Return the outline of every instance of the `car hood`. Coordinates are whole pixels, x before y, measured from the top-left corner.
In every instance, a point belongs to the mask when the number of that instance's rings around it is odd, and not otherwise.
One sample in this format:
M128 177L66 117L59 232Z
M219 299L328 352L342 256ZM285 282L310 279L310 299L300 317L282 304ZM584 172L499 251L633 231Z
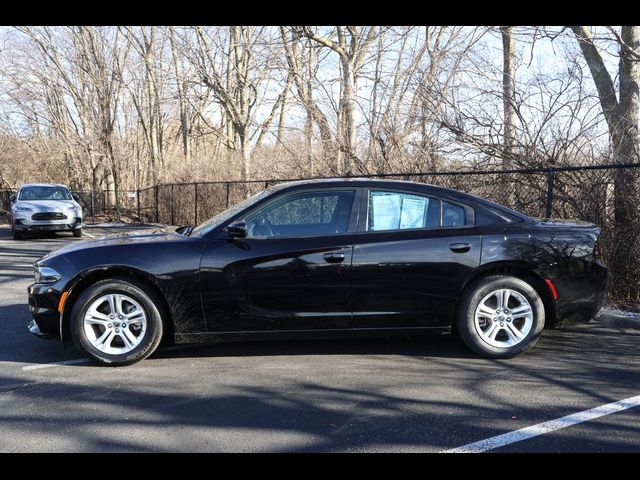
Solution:
M175 232L174 228L169 227L154 230L136 231L125 233L110 234L103 237L94 239L74 242L60 249L54 251L41 259L43 261L52 257L75 251L118 245L144 244L171 241L182 241L190 238Z
M73 200L20 200L15 203L15 206L26 207L31 209L36 212L58 211L69 208L78 206L78 203Z

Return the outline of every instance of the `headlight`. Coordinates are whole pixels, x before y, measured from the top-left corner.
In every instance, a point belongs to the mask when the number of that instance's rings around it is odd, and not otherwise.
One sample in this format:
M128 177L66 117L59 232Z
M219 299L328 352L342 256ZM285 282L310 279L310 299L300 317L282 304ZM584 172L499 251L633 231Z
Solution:
M54 283L61 278L61 274L51 267L35 266L34 271L35 282L39 284Z
M80 206L73 206L69 207L69 209L75 212L80 212L82 211L82 207Z
M18 206L14 209L18 212L31 212L32 210L32 209L28 207Z

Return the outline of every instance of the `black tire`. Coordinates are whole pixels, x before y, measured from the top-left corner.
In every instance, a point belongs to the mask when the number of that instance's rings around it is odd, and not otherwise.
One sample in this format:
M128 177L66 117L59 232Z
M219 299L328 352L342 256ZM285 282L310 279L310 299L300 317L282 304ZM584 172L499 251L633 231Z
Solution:
M163 335L162 302L156 293L142 283L131 280L115 278L100 281L83 291L74 304L70 315L70 329L73 340L77 348L87 356L100 362L114 366L120 366L129 365L142 360L152 354L159 345ZM99 350L92 345L87 337L83 327L84 319L87 310L93 301L99 297L110 293L119 293L127 295L139 303L146 316L147 322L147 327L143 338L137 346L129 352L121 354L108 354Z
M82 228L78 228L80 229L73 230L73 236L76 237L81 237L82 235Z
M545 320L545 311L543 302L536 290L528 283L518 278L504 275L492 275L474 281L464 291L456 317L456 327L459 335L467 347L482 356L490 358L508 358L516 356L532 348L538 340L544 328ZM531 306L532 314L532 326L527 335L518 343L509 347L499 347L491 345L480 336L475 324L475 313L478 306L483 299L492 292L500 289L509 289L517 292L524 296Z
M12 227L12 236L14 240L21 240L25 237L24 236L23 232L16 229Z

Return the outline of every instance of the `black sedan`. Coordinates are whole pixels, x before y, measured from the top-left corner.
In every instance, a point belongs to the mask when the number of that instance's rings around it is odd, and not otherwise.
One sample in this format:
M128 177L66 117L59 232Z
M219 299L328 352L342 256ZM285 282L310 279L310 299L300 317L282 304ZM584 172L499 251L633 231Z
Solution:
M35 263L35 283L29 286L29 305L34 318L29 327L33 334L74 343L85 354L104 363L126 365L148 357L163 340L178 343L201 343L251 339L304 338L456 332L467 346L482 356L505 359L533 347L545 326L553 326L570 315L589 319L600 313L608 270L599 259L598 228L593 224L535 219L472 195L419 183L356 179L293 182L272 187L195 227L111 236L72 244L44 257Z

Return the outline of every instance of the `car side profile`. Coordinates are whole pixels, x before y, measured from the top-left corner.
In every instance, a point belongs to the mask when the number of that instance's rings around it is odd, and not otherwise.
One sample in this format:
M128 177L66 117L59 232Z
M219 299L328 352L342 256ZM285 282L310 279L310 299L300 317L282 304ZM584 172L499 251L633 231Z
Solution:
M607 269L599 258L598 229L594 224L535 219L472 195L420 183L361 179L328 179L281 184L268 189L219 214L199 226L117 235L75 243L50 254L35 262L35 283L29 286L29 303L33 318L29 328L33 334L73 343L86 355L101 362L116 365L130 364L149 356L163 340L178 343L205 343L248 339L325 338L352 336L434 334L457 333L465 344L476 353L491 358L510 358L533 347L543 330L574 314L588 320L598 314L603 302Z
M12 235L15 240L23 239L25 233L34 232L57 231L71 231L75 237L82 237L83 212L81 207L67 186L59 184L24 184L18 190L16 194L10 197L11 205L11 223Z

